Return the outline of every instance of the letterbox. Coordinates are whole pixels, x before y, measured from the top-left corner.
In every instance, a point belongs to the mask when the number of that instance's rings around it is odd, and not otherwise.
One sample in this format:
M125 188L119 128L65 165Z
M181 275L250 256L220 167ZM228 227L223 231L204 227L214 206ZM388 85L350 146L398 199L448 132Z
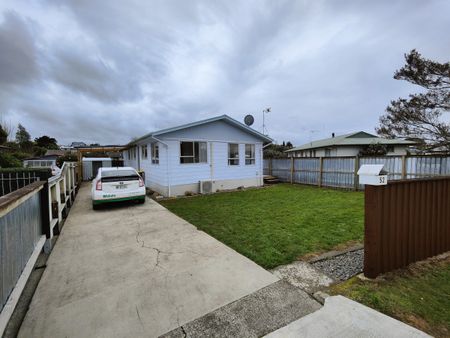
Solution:
M387 171L383 170L384 166L383 164L363 164L358 171L359 179L360 184L380 186L378 185L387 185Z

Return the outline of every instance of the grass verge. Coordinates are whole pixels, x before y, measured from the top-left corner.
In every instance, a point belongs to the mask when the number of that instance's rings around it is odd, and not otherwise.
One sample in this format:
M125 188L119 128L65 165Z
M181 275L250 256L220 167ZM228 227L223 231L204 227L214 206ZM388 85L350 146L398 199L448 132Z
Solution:
M407 323L436 337L450 337L450 254L444 258L440 257L413 264L407 268L395 271L373 280L362 280L356 277L331 287L330 294L340 294L366 305L374 309Z
M167 200L160 202L168 209L265 268L270 268L289 263L306 254L328 250L348 242L363 241L364 193L287 184L280 184L271 187L185 198Z

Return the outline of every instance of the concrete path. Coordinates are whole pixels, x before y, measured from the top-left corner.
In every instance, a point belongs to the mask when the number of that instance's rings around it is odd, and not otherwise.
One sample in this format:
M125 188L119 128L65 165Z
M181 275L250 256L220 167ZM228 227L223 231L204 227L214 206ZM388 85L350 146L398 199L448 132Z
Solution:
M133 205L96 211L91 210L90 186L86 184L81 188L58 241L48 261L47 266L20 331L19 337L156 337L262 288L279 280L275 276L170 212L149 198L144 205Z
M247 338L257 338L274 331L288 324L321 308L320 304L305 292L284 280L281 280L257 291L234 302L226 305L206 315L186 324L160 337L161 338L209 338L213 337L228 338L244 337Z
M431 336L410 326L342 296L335 296L326 298L324 307L315 312L297 320L278 330L264 337L271 338L314 338L318 337L325 338L358 338L362 337L381 338L427 338Z

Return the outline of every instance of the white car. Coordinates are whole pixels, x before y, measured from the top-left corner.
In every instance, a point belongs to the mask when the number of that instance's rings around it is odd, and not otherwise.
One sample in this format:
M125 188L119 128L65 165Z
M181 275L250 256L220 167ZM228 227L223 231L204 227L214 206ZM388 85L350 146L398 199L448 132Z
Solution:
M146 194L144 181L135 169L131 167L115 167L113 168L99 168L97 175L92 182L92 197L93 209L97 209L100 204L131 200L135 200L140 203L144 203Z

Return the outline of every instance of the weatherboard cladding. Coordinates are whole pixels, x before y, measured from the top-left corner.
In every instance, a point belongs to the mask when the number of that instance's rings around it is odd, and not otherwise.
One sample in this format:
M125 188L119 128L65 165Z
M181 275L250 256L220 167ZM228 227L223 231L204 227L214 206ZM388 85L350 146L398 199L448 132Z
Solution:
M262 175L262 160L261 155L263 142L268 137L262 137L256 132L249 132L246 128L241 128L222 119L218 119L205 123L192 125L179 129L174 128L158 135L157 139L161 141L159 145L159 164L151 164L151 144L155 142L155 134L137 140L138 148L136 152L140 154L140 161L129 159L130 150L125 151L125 165L145 170L146 185L150 187L162 186L162 187L191 184L197 184L201 180L227 180L256 179ZM202 141L207 142L207 163L180 164L180 141ZM239 166L228 166L228 143L239 143ZM255 164L245 165L245 144L255 144ZM142 160L141 145L148 145L148 158Z

